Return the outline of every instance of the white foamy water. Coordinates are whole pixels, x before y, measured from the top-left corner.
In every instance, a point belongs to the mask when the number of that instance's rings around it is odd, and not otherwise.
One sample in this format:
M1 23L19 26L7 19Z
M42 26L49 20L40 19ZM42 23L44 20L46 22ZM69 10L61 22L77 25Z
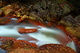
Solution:
M17 29L13 28L8 28L8 26L0 26L0 36L4 36L11 37L16 37L23 36L17 32Z
M29 26L25 25L2 25L4 26L0 26L0 36L14 37L15 38L18 40L27 40L27 41L35 43L39 46L46 44L52 43L55 44L63 44L63 45L68 44L66 45L74 49L75 51L75 47L74 44L70 38L66 36L63 32L57 29L46 28L42 27L38 26L40 27ZM22 28L20 27L28 29L33 28L34 28L38 29L38 31L34 33L30 33L22 34L18 33L18 28ZM60 36L61 39L59 39ZM64 41L61 40L62 38L63 40ZM69 40L70 40L70 41L69 42ZM62 41L62 42L61 43L61 41ZM65 43L66 44L64 44L64 43Z

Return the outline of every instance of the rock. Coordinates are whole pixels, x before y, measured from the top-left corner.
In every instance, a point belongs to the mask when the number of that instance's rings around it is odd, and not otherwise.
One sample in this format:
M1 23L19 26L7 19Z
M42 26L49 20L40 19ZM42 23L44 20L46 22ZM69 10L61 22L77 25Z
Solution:
M78 15L75 19L80 25L80 15Z
M2 14L2 10L0 8L0 17Z

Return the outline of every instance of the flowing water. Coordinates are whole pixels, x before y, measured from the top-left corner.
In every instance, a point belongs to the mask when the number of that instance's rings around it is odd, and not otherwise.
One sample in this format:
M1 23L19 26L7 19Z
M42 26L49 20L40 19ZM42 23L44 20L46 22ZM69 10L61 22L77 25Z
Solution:
M18 40L24 40L35 43L39 46L46 44L51 44L49 43L54 44L62 44L72 48L72 49L76 50L74 42L63 32L60 30L56 28L49 28L38 26L33 26L29 24L24 25L26 24L19 24L17 25L1 25L0 28L0 36L13 37L17 39ZM34 28L38 29L38 31L34 33L31 33L21 34L18 32L18 28L21 28L32 29L30 28L34 29Z

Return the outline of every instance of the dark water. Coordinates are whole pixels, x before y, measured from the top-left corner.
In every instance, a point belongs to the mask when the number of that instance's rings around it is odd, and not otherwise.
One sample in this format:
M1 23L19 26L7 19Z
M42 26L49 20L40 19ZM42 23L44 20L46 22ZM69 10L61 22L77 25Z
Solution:
M7 51L0 48L0 53L7 53Z

